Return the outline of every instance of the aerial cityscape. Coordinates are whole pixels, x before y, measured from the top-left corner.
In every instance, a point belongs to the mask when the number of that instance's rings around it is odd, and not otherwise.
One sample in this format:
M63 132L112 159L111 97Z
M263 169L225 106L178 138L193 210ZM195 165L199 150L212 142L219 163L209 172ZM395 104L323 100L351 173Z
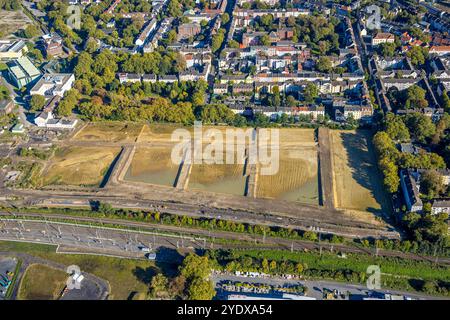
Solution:
M450 1L441 0L0 0L0 300L110 300L185 301L177 315L213 316L215 309L189 309L189 300L267 301L248 314L272 314L271 300L446 300L450 299ZM240 312L230 307L228 315Z

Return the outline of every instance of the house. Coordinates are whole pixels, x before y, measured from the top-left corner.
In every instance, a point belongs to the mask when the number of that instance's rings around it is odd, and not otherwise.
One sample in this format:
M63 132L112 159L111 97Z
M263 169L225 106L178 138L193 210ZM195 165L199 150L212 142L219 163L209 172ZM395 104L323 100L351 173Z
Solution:
M44 43L44 47L46 52L46 56L49 57L55 57L63 54L64 53L63 48L63 41L61 37L59 35L55 34L49 34L42 36L42 38Z
M173 83L178 81L178 77L175 75L162 75L158 77L158 81L160 82L167 83Z
M395 39L394 35L390 33L380 33L382 32L376 34L376 36L372 38L372 46L376 46L383 43L394 43Z
M178 40L189 38L194 36L200 33L201 31L201 27L199 24L193 23L187 23L180 25L178 28Z
M28 48L26 45L25 41L21 40L17 41L7 40L0 40L0 60L6 60L17 59L21 57L27 52L28 52Z
M5 100L0 100L0 116L2 116L8 114L13 111L14 106L14 102L13 101L8 99L3 99Z
M61 100L61 96L54 96L47 104L44 108L42 112L35 117L34 122L38 127L52 129L74 129L78 121L77 119L73 120L65 119L58 119L54 117L54 110Z
M153 83L157 82L157 76L154 74L143 74L142 79L143 82L149 82Z
M119 81L121 84L130 82L133 83L139 82L141 81L141 77L139 74L129 73L118 73L117 76L118 74Z
M450 214L450 199L435 199L432 204L431 211L432 215L433 214L447 213Z
M228 93L228 84L224 84L216 83L218 84L214 84L213 93L217 95L220 95Z
M12 61L7 63L8 69L8 73L11 80L19 89L32 83L40 77L41 73L26 56L24 56Z
M400 170L400 178L401 186L405 203L408 211L413 212L421 212L423 208L423 203L419 196L419 187L416 181L416 177L413 176L413 172L410 170Z
M39 80L33 87L30 91L30 95L41 95L50 98L54 96L58 96L63 97L65 92L66 92L72 88L75 80L74 74L68 73L59 73L55 74L46 74L42 77Z
M446 45L441 45L443 46L432 46L429 51L429 54L435 54L440 56L441 55L445 55L449 53L450 53L450 46Z
M11 132L15 134L23 134L25 131L23 124L19 123L18 123L11 128Z

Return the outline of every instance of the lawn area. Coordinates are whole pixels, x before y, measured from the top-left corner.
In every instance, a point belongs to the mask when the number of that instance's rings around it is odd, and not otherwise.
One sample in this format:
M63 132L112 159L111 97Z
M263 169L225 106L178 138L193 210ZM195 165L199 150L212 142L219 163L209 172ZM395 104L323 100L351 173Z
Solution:
M98 186L102 181L110 166L121 150L119 147L104 147L100 148L88 147L67 147L58 150L50 160L48 165L42 176L44 185L58 184L67 185L80 185L89 186L93 185Z
M59 298L61 293L65 286L68 275L63 271L39 264L33 264L27 268L20 284L18 295L18 300L55 300Z
M111 287L111 291L109 299L122 300L128 299L132 296L141 298L146 296L148 289L148 284L152 276L157 273L161 272L160 266L156 266L153 262L142 260L122 259L118 258L90 255L56 254L56 246L15 242L0 241L0 251L18 252L22 252L45 259L57 262L68 266L74 264L79 266L82 271L90 273L108 281ZM169 269L175 266L165 266L164 270Z
M369 218L364 212L369 212L378 216L389 213L390 207L377 167L375 156L371 143L371 133L366 130L350 131L330 130L332 162L333 168L333 181L336 207L344 209L348 209L350 213L359 214L364 217Z

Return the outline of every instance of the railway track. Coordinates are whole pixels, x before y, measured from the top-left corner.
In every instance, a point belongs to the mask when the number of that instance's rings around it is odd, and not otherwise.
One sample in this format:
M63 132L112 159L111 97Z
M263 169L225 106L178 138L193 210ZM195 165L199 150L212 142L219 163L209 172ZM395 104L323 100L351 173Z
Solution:
M324 242L314 242L281 238L243 233L213 230L208 230L197 228L190 228L159 224L154 224L143 222L120 219L102 218L57 214L28 213L10 212L0 212L0 217L8 217L25 218L29 217L36 218L47 221L51 224L51 219L60 219L76 221L85 223L112 224L124 227L132 228L136 228L144 231L153 230L178 233L206 237L213 240L209 242L214 244L214 239L221 239L248 242L248 245L234 244L229 247L241 249L279 249L295 251L309 251L320 250L334 252L375 255L385 257L389 257L436 263L437 265L450 266L450 259L443 257L432 257L411 253L396 251L383 250L379 249L377 253L375 249L339 244L335 244ZM216 245L216 247L227 247L222 245Z

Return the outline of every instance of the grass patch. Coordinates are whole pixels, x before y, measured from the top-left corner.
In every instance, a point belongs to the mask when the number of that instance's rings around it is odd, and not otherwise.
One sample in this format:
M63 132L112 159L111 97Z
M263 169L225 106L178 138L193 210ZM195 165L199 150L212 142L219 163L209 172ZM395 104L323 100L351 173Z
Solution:
M18 294L18 300L57 300L60 296L65 286L68 275L63 271L39 264L33 264L28 267L21 282Z
M135 123L117 122L98 122L96 123L90 123L73 137L73 140L88 141L122 142L135 142L142 128L142 124Z
M56 254L56 246L16 242L0 241L0 251L21 252L27 253L34 256L60 263L68 266L74 264L79 266L82 271L90 273L108 281L111 289L109 299L124 300L135 295L146 296L148 289L148 284L152 276L157 273L162 272L175 266L169 265L164 265L164 271L152 261L125 259L92 255Z

